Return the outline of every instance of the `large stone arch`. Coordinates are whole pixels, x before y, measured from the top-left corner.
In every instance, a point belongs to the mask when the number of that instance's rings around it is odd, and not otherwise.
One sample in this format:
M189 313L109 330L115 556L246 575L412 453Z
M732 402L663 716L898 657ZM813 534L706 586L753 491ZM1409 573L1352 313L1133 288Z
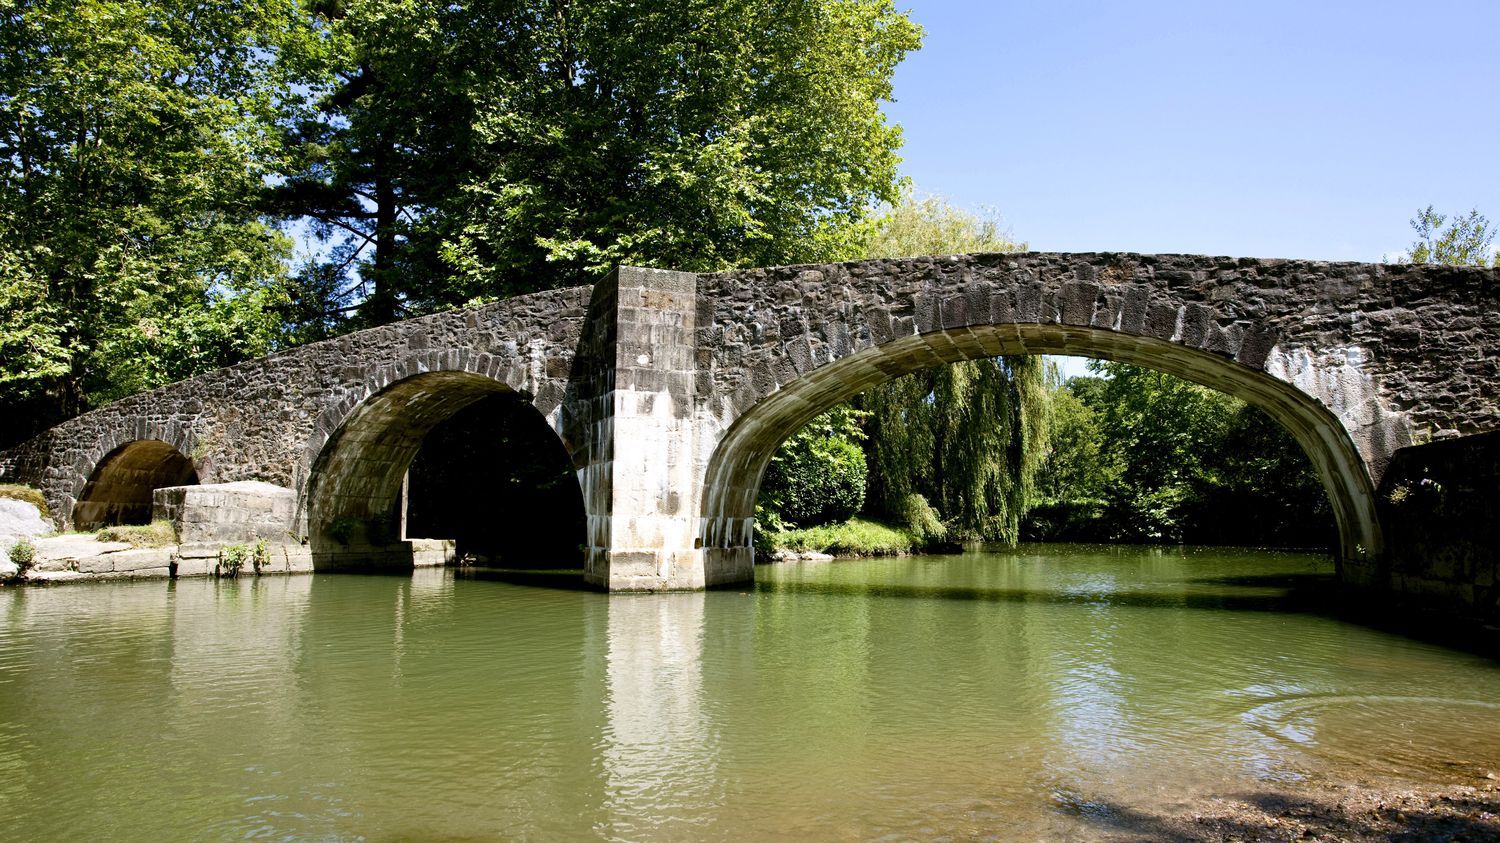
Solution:
M753 514L760 483L770 457L782 441L820 413L890 379L933 366L982 357L1028 354L1070 354L1125 362L1152 368L1223 391L1261 408L1289 430L1309 456L1329 496L1339 527L1341 559L1360 564L1379 557L1383 544L1372 485L1364 459L1339 418L1324 405L1294 385L1238 363L1231 358L1154 337L1135 335L1105 328L1024 323L1003 323L934 331L892 340L830 362L778 386L735 418L718 440L705 467L702 496L701 542L709 570L737 569L748 572L752 561Z
M1484 385L1492 339L1485 334L1489 270L1429 272L1407 267L1175 255L1023 253L939 256L753 269L677 279L643 273L619 313L620 325L647 325L647 335L622 329L620 360L639 362L651 371L618 370L621 384L642 398L666 388L678 407L692 406L675 428L656 424L655 461L673 463L692 476L692 548L676 543L638 562L636 553L622 553L594 578L615 588L672 588L740 582L753 578L751 543L753 503L765 462L778 442L819 411L883 380L926 366L986 355L1056 352L1141 363L1237 395L1263 408L1290 430L1313 460L1338 513L1344 580L1357 586L1379 583L1383 540L1371 493L1395 451L1426 438L1486 429L1498 412ZM689 290L692 309L673 309L673 318L693 332L691 358L648 354L671 288ZM677 518L671 505L639 505L616 494L615 519L624 505L636 523ZM1433 383L1444 383L1444 401L1429 403ZM1478 361L1479 366L1443 364L1444 357ZM671 378L681 368L694 374L688 385ZM637 410L628 423L651 425Z
M489 356L464 354L424 355L379 369L363 385L321 413L306 452L307 474L298 503L299 526L311 546L316 561L327 567L340 567L342 558L366 566L381 548L393 547L400 538L399 509L405 472L432 428L486 397L504 392L530 398L500 377L503 371ZM557 408L526 404L555 432L558 415ZM429 363L434 360L452 364L433 368Z

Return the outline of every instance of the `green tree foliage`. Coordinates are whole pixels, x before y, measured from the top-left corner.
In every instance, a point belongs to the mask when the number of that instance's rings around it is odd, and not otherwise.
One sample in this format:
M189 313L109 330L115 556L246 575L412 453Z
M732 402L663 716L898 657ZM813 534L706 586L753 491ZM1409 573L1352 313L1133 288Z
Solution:
M944 197L934 195L918 196L908 187L896 203L886 208L870 227L858 249L859 258L891 258L945 254L970 254L1024 251L1027 244L1013 239L1000 216L993 212L978 214L954 205Z
M922 371L893 381L860 396L860 406L870 412L872 480L881 512L911 527L909 512L921 510L912 495L930 503L946 524L949 538L1013 542L1018 538L1020 519L1035 499L1035 478L1043 457L1051 423L1041 358L1018 357L976 360Z
M819 416L788 439L771 458L761 485L760 507L767 527L785 525L804 528L847 520L861 510L865 500L867 467L865 455L859 444L864 437L859 425L862 414L846 405L841 405Z
M887 0L730 0L721 3L545 0L352 0L319 4L338 48L328 68L336 81L322 101L319 115L292 128L300 166L272 198L284 214L309 218L330 243L328 258L305 272L311 298L322 295L330 309L363 296L360 325L470 301L590 281L620 262L699 270L831 259L849 253L873 204L896 199L899 129L886 123L878 105L890 96L893 68L919 41L921 31Z
M1051 388L1052 432L1049 451L1037 476L1037 504L1026 515L1026 533L1042 537L1075 536L1098 538L1092 526L1101 519L1109 502L1108 497L1124 469L1123 455L1116 449L1107 447L1095 411L1076 394L1097 383L1097 379L1075 379L1067 385L1056 385Z
M441 289L451 273L439 260L443 229L452 227L442 206L453 201L474 174L475 75L504 57L491 54L507 49L506 35L496 30L487 46L471 28L474 6L403 0L312 0L310 10L325 39L303 43L310 49L285 57L299 66L304 77L323 81L312 108L297 113L285 126L286 178L267 191L266 208L282 216L302 220L325 245L324 255L299 267L296 296L301 324L313 334L386 323L410 314L409 301L415 291ZM356 311L356 317L339 326L344 314Z
M1103 377L1075 378L1055 390L1055 443L1038 480L1045 502L1028 524L1028 533L1042 538L1273 545L1320 545L1331 539L1332 517L1326 496L1305 454L1287 431L1262 412L1228 395L1152 370L1120 363L1096 361L1092 366Z
M274 57L285 44L308 36L296 0L271 0L250 4L209 4L171 0L0 0L0 402L7 406L0 437L8 440L119 396L267 352L276 336L276 306L290 241L259 218L254 199L278 158L272 125L292 99L290 81L274 70Z
M1460 266L1483 266L1500 265L1500 253L1491 251L1495 236L1495 231L1488 220L1476 210L1471 210L1467 215L1456 217L1445 228L1446 216L1435 212L1430 204L1409 222L1418 237L1409 248L1408 262L1419 264L1438 264Z
M1049 404L1041 357L1019 356L967 361L902 377L862 394L859 405L870 411L869 435L873 488L880 513L916 528L906 514L924 511L910 496L918 495L941 515L952 537L1015 542L1022 516L1035 499L1034 479L1046 451L1049 427ZM974 214L937 197L918 199L909 194L878 220L863 249L866 258L922 255L1020 251L1026 246L1011 239L996 216Z

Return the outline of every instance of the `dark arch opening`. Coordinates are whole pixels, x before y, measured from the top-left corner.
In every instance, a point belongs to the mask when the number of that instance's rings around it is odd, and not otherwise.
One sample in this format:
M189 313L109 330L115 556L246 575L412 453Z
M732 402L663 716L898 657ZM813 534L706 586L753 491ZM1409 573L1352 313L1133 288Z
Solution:
M199 484L198 476L190 460L170 444L157 440L137 440L118 447L101 460L88 481L73 508L71 520L74 529L87 531L106 526L150 524L154 491L159 488Z
M432 428L413 461L408 474L406 534L408 538L443 538L455 540L460 559L510 568L581 568L585 517L581 488L566 449L542 416L516 393L502 392L483 398Z
M731 577L749 580L753 567L754 508L767 462L781 442L823 411L887 380L935 365L986 356L1026 354L1063 354L1126 362L1160 371L1224 392L1262 409L1291 433L1312 462L1332 505L1339 532L1339 560L1361 566L1378 557L1383 545L1368 470L1347 432L1327 408L1291 385L1217 355L1163 340L1129 335L1106 329L1057 325L1017 324L982 326L904 337L824 365L763 397L734 420L716 446L705 473L700 541L710 559L708 568L735 572Z
M411 564L409 538L456 539L472 552L489 548L506 533L520 533L530 528L509 519L500 506L508 499L485 486L486 467L542 466L523 477L549 477L547 499L575 505L577 518L562 518L552 545L576 548L584 542L583 496L564 446L538 410L506 385L486 376L461 371L422 373L394 383L357 406L324 447L313 467L306 499L308 536L316 565L324 568L402 566ZM414 510L408 511L408 470L414 471ZM508 500L526 495L544 497L535 488L513 490ZM559 462L568 468L556 471Z

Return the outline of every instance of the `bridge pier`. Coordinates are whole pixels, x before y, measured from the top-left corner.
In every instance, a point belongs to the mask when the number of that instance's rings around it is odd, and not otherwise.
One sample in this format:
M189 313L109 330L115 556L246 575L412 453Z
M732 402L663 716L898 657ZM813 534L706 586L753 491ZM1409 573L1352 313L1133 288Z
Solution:
M595 287L584 345L589 347L585 388L578 414L590 419L588 457L579 475L590 510L585 580L610 591L692 590L754 578L749 558L739 565L725 565L719 557L708 558L698 535L704 456L696 440L694 412L699 375L696 344L697 274L622 267Z

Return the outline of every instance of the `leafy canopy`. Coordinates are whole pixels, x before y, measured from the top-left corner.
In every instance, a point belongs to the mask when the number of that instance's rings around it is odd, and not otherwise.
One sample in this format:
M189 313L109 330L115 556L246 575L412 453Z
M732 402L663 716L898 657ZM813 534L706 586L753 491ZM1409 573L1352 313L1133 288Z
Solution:
M290 80L274 68L274 57L284 44L309 36L295 0L269 0L252 4L209 4L171 0L0 0L0 402L20 411L7 414L0 438L13 437L111 399L267 352L275 339L278 320L273 312L290 247L288 239L261 219L254 203L261 184L275 169L277 150L271 125L292 100Z
M333 82L320 101L319 113L289 131L299 159L286 184L272 195L280 213L309 220L328 241L328 257L304 273L332 309L362 298L359 324L540 289L586 283L621 262L696 271L833 259L847 255L873 205L897 198L900 131L881 115L896 64L919 44L921 30L887 0L666 0L645 4L627 0L462 0L353 0L320 5L338 48L327 64Z

